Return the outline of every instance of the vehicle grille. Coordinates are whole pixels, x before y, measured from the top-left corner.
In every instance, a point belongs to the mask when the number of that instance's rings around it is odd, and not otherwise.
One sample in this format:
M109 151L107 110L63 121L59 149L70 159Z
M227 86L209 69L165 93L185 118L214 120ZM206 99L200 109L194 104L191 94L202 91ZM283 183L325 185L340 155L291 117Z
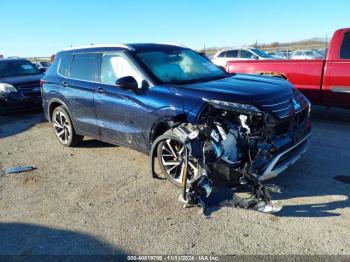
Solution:
M15 85L16 88L20 90L26 89L30 89L34 87L38 87L40 86L40 82L38 81L33 82L23 83Z
M307 120L308 116L308 108L305 108L305 109L295 114L283 119L277 123L274 129L274 134L277 136L283 135L287 133L291 130L294 130L301 126Z
M308 105L308 101L300 92L296 91L294 91L292 97L289 96L284 98L279 99L279 101L274 101L273 103L262 105L262 108L273 114L279 119L287 118L288 117L304 110Z
M32 98L33 97L39 97L41 96L41 92L33 91L35 92L22 92L23 96Z

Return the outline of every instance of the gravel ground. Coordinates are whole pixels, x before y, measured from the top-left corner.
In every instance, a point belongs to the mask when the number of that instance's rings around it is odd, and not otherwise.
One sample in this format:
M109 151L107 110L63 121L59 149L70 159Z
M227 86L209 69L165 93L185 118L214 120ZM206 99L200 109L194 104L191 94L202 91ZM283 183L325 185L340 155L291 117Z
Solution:
M292 167L271 182L281 185L285 193L273 196L285 205L282 211L273 215L226 207L211 208L209 220L198 213L198 208L184 209L177 199L179 191L166 181L150 179L147 156L135 151L87 139L78 148L65 148L56 141L50 126L41 113L21 114L0 117L0 170L17 165L34 165L37 169L29 172L7 175L1 171L0 184L0 254L188 254L311 254L350 254L350 203L349 199L350 183L350 112L334 109L330 111L320 108L313 111L313 133L311 146L306 154Z

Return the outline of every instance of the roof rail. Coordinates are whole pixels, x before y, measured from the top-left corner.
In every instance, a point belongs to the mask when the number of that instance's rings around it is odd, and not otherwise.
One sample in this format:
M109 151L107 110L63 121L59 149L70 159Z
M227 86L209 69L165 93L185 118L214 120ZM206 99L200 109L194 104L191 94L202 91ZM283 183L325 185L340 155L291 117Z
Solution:
M94 45L96 44L91 44L89 45L75 46L64 49L63 51L74 50L86 49L91 48L105 48L110 47L115 48L113 47L119 48L123 48L127 49L131 51L135 51L135 49L127 45L121 44L102 44Z
M168 42L163 42L158 44L169 45L185 48L189 48L188 47L180 44Z

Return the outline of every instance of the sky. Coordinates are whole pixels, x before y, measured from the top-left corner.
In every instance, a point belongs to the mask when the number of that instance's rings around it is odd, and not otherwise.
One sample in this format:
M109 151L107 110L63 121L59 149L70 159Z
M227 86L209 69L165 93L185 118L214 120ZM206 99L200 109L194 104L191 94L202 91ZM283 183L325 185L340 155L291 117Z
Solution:
M153 42L168 42L182 44L194 49L200 49L204 47L213 47L250 45L256 43L286 42L307 39L314 37L330 37L337 28L350 27L350 0L218 0L0 0L0 52L6 56L49 56L54 53L72 45L122 43Z

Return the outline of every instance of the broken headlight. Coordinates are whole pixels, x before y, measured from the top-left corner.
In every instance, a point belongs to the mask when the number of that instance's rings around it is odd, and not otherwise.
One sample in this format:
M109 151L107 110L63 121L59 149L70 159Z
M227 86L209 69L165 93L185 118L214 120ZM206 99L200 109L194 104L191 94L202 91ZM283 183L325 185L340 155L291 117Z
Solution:
M6 83L0 83L0 93L8 93L17 92L17 89L11 85Z
M254 106L249 104L245 104L230 102L223 101L217 100L212 100L204 98L201 99L206 102L216 108L231 111L237 111L235 112L257 115L262 115L262 111L261 111L257 108Z

